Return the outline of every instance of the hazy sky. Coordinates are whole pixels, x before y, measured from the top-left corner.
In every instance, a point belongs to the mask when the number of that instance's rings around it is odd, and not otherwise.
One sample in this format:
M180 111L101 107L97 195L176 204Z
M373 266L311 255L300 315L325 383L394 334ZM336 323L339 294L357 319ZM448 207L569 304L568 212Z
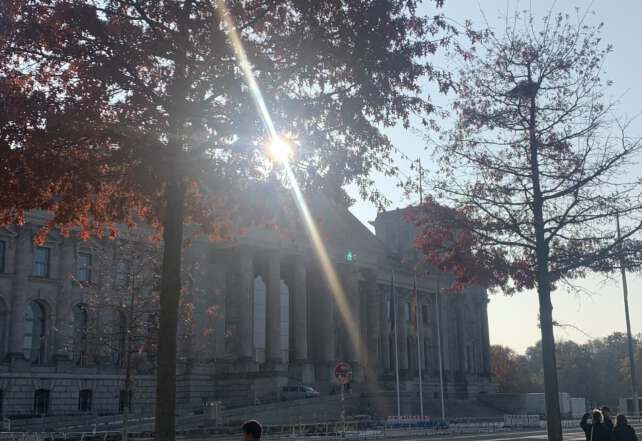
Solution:
M576 0L559 0L555 2L548 0L519 1L515 0L445 0L444 14L462 24L467 18L478 24L483 24L482 11L492 27L501 30L502 22L500 18L508 11L532 8L535 16L542 16L554 5L554 11L573 13L576 6L583 10L590 9L596 13L589 18L590 23L604 22L603 36L605 41L614 45L614 52L608 56L606 63L607 77L615 82L612 88L613 96L622 96L617 110L618 114L632 116L642 111L642 0ZM619 282L603 283L598 278L590 278L581 282L582 286L591 292L580 295L570 294L561 290L553 294L554 317L557 321L571 326L556 330L556 338L583 341L589 337L601 337L616 331L625 331L622 295ZM489 317L491 333L491 343L507 345L521 352L540 338L537 323L538 302L535 292L525 292L512 297L493 295L489 306ZM425 152L422 137L413 130L408 131L398 128L387 132L398 149L409 157L414 158L421 156L423 164L429 164L429 154ZM630 275L629 280L629 291L632 328L634 333L642 333L642 278ZM406 206L411 202L403 198L393 179L379 177L376 182L394 203L391 208ZM350 210L365 223L376 216L376 209L371 204L359 201ZM633 128L636 134L642 134L642 118L638 118ZM400 159L399 165L406 174L411 175L408 162ZM442 97L435 97L438 103L444 104L448 101ZM429 90L431 95L436 95L437 91ZM425 11L434 11L432 6Z

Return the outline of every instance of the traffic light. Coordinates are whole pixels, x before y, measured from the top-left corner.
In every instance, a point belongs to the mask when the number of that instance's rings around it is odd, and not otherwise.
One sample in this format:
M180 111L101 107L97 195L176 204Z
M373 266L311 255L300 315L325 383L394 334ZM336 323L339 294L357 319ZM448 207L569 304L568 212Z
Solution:
M346 263L347 262L353 262L355 256L351 250L348 250L345 256Z

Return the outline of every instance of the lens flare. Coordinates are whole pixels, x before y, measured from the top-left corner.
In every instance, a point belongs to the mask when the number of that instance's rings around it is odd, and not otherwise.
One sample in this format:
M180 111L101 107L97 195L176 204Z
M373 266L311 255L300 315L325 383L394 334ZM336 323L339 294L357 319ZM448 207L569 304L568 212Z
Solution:
M276 162L283 164L288 164L291 158L293 151L291 143L287 140L280 136L272 137L268 147L271 158Z
M298 210L303 220L308 234L322 267L322 272L330 289L335 305L355 351L357 360L363 360L363 344L357 322L347 300L345 292L314 220L297 181L294 173L288 161L289 157L288 150L282 139L277 132L270 114L268 110L235 26L224 0L217 0L216 4L222 21L227 29L231 44L239 64L253 97L258 110L271 140L270 149L274 154L275 158L285 158L282 163L294 194Z

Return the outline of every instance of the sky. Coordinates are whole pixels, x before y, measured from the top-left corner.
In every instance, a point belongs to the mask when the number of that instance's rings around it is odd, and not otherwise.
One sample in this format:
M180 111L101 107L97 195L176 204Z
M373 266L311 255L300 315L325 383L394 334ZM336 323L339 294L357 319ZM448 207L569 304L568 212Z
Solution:
M617 109L617 115L632 117L642 111L642 0L559 0L555 2L548 0L519 1L515 0L446 0L442 12L455 22L462 23L467 19L480 26L484 24L484 15L491 27L501 30L503 16L516 10L531 9L536 17L542 16L552 7L554 11L574 13L575 7L594 11L588 22L594 24L604 22L603 34L604 41L614 45L614 52L606 59L606 77L615 82L611 90L614 97L620 97ZM552 295L554 319L565 326L556 328L556 339L561 340L573 340L579 342L608 335L616 331L625 332L624 307L620 280L605 281L594 276L579 282L584 292L580 294L570 293L560 289ZM493 293L489 305L490 344L506 345L521 353L539 340L537 296L535 292L524 292L511 297ZM425 152L425 143L421 135L414 129L406 130L398 127L386 131L396 148L409 158L422 158L422 164L428 164L427 173L431 171L429 152ZM642 276L629 275L629 303L633 333L642 333ZM389 208L405 207L412 202L405 198L397 187L395 179L376 176L377 187L394 202ZM367 202L357 201L350 209L365 225L376 217L376 207ZM437 104L447 105L449 99L440 96L428 86L428 91ZM399 166L405 175L412 175L409 162L399 157ZM642 135L642 118L638 118L632 128L634 134ZM426 1L425 12L433 14L435 9Z

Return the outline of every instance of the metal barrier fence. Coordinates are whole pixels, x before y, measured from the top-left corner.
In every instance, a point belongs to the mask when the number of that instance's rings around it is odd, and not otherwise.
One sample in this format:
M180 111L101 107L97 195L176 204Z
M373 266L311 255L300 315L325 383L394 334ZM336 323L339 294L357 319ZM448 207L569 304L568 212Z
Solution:
M404 437L432 437L448 435L503 432L519 430L533 430L535 427L507 427L503 421L487 421L451 422L447 424L435 424L430 427L409 424L405 426L391 427L380 421L370 420L364 421L328 422L324 423L271 425L265 426L265 441L282 441L303 438L310 441L361 440ZM71 432L0 432L0 441L121 441L121 431L110 430L109 431ZM177 432L177 439L192 440L225 441L238 439L239 433L238 427L228 427L226 428L206 428ZM128 434L129 438L141 441L153 440L153 432L133 432ZM575 420L566 420L561 423L565 429L579 429L579 422ZM545 430L545 421L539 421L538 430Z

